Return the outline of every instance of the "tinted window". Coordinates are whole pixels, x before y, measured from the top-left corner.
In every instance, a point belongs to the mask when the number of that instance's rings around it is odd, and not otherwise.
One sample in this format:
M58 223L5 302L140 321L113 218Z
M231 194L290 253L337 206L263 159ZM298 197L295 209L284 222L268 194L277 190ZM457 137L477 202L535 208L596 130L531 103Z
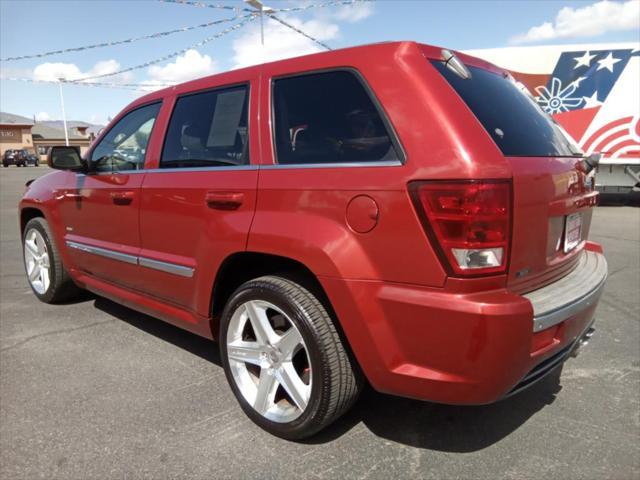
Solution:
M471 66L467 66L473 76L469 79L463 79L439 61L431 61L433 65L445 78L472 111L504 154L508 156L571 156L580 153L579 149L567 138L549 115L542 111L533 98L529 95L511 79L484 69Z
M113 126L92 152L91 157L93 171L113 171L143 169L148 141L156 118L160 108L160 102L139 108L127 114Z
M389 132L379 112L361 83L352 72L335 71L274 80L274 106L275 138L277 161L281 164L298 164L387 161L399 158Z
M247 86L229 88L190 95L178 99L170 122L162 154L160 166L166 168L184 167L235 166L248 163L248 129L247 116L249 91Z

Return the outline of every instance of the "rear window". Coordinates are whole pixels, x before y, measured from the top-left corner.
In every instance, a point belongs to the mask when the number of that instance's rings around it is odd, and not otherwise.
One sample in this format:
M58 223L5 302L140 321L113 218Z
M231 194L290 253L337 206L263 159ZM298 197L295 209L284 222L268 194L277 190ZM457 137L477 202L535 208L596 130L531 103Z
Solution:
M467 105L477 118L505 156L537 156L541 157L558 156L573 156L582 154L579 149L560 128L537 104L534 99L511 79L502 75L480 68L467 65L471 73L471 79L463 79L445 66L444 62L432 60L432 64L445 78Z

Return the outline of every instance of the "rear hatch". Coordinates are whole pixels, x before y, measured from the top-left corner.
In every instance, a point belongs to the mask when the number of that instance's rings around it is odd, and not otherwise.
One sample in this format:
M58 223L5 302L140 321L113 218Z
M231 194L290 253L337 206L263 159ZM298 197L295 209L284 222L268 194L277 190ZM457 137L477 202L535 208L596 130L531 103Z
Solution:
M446 79L496 144L511 167L513 177L512 236L508 270L508 285L511 290L522 293L541 287L568 273L577 262L588 236L592 212L598 196L584 172L583 155L573 140L538 105L529 92L506 72L495 67L463 56L470 76L458 74L443 61L434 59L429 61Z

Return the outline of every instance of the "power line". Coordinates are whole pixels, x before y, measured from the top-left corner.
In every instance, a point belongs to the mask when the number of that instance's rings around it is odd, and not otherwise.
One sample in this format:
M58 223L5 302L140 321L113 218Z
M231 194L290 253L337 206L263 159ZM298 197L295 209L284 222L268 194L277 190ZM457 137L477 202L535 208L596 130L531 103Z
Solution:
M66 80L70 83L77 83L85 81L113 76L154 65L178 56L185 53L189 50L194 49L221 37L242 27L256 18L255 14L251 13L242 17L237 17L242 19L241 21L229 27L190 46L155 59L141 64L126 68L113 72L98 75L94 75L76 79Z
M184 32L200 28L207 28L219 24L232 21L239 18L237 15L236 17L221 19L193 26L183 27L167 31L161 32L120 40L105 42L89 45L51 51L34 54L10 57L0 59L0 61L13 61L57 55L66 53L113 46L123 44L132 43L138 41L163 37L177 33Z
M307 38L311 40L317 44L328 50L333 50L328 45L306 33L300 29L292 25L270 13L265 14L272 19L291 29Z

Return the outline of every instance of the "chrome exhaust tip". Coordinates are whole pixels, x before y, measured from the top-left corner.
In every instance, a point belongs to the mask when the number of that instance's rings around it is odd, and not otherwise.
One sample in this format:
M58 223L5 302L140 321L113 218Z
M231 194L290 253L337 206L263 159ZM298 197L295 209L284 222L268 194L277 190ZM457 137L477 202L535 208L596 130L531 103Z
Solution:
M593 335L595 331L594 327L590 327L584 334L580 340L580 344L581 346L586 345L588 344Z
M575 358L578 354L581 347L588 345L589 342L595 332L595 328L591 327L580 337L570 355Z

